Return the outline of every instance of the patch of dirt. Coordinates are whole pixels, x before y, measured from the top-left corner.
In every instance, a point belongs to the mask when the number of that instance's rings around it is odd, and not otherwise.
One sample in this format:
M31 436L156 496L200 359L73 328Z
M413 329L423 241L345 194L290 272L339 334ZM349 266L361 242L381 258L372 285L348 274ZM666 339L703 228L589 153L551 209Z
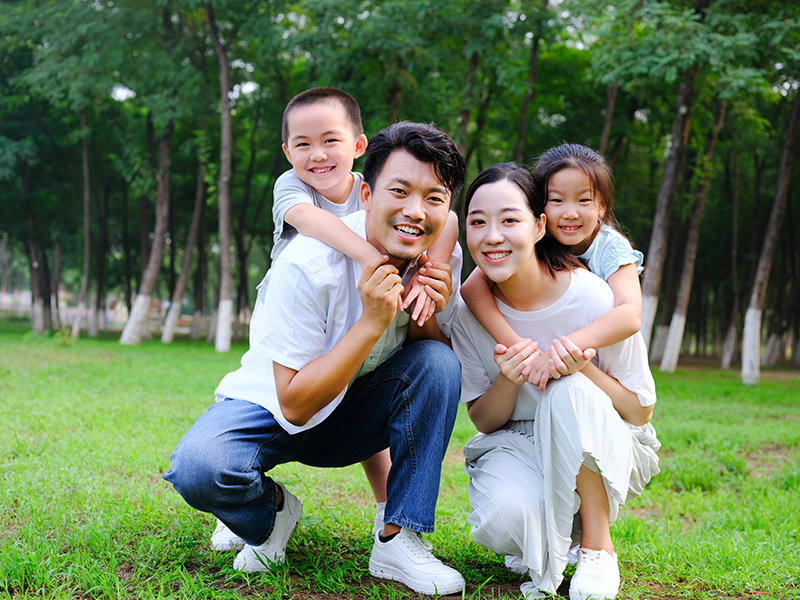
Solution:
M750 470L749 477L758 478L768 477L776 470L778 470L788 463L793 462L797 462L800 452L800 448L796 447L787 447L773 444L758 450L748 453L745 458L746 463Z

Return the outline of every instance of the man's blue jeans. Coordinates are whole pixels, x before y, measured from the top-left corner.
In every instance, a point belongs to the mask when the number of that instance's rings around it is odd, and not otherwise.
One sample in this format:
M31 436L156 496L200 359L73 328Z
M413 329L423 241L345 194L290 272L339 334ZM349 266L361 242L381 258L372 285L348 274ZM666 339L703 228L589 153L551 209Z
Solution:
M249 544L259 545L265 542L273 531L276 509L275 482L266 474L276 465L293 461L317 467L340 467L358 463L389 446L393 464L388 479L385 521L419 532L433 531L441 468L455 420L460 392L460 364L452 350L440 342L421 341L403 348L374 371L356 380L347 391L341 403L328 418L314 428L292 435L283 430L268 410L248 401L228 399L213 405L197 421L181 440L172 456L172 469L163 474L190 506L199 510L212 513Z

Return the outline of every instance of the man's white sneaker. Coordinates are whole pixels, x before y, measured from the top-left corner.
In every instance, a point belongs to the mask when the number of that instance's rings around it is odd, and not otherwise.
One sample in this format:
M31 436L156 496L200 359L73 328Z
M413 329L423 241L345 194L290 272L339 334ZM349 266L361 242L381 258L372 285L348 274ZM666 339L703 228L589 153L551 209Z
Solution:
M210 546L213 551L222 551L241 550L245 545L245 541L240 537L235 534L223 523L217 519L217 525L215 530L211 537L211 542Z
M282 510L276 513L274 529L267 541L259 546L245 545L234 561L234 569L246 572L265 572L269 570L270 563L278 563L285 562L285 550L290 536L297 524L302 513L302 505L298 498L289 492L282 484L278 484L282 491L284 505Z
M374 536L374 542L369 564L370 574L375 577L399 581L418 593L431 594L447 595L461 592L465 587L464 579L459 572L445 565L431 554L431 544L424 541L419 533L404 528L388 542L381 542L377 533Z
M619 591L620 579L617 557L611 556L604 550L596 551L579 547L576 571L571 581L569 593L570 600L613 600Z

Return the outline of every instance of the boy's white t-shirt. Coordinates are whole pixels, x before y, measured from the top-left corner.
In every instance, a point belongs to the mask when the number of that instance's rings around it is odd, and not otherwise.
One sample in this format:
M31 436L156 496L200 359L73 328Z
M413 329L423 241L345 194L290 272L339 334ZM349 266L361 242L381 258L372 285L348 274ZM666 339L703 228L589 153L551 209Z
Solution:
M311 186L303 182L292 169L281 175L276 182L273 191L273 210L274 232L273 238L274 244L271 253L271 260L273 264L285 247L298 233L296 229L285 221L285 214L291 208L302 203L312 204L340 218L362 209L359 196L363 177L360 173L352 172L354 182L349 196L343 204L332 203Z
M578 269L571 272L570 285L562 297L548 307L535 311L518 311L496 299L499 310L508 323L518 334L538 342L540 348L549 348L552 341L590 324L614 307L613 293L606 281L586 270ZM458 308L452 328L451 337L454 351L462 363L462 403L474 400L486 392L500 373L493 354L496 343L489 333L481 326L462 301ZM638 333L618 343L598 350L594 362L602 370L615 378L625 387L639 396L640 403L645 407L656 403L655 385L649 367L646 349L642 335ZM541 397L538 387L525 382L521 387L511 420L535 419L536 408Z

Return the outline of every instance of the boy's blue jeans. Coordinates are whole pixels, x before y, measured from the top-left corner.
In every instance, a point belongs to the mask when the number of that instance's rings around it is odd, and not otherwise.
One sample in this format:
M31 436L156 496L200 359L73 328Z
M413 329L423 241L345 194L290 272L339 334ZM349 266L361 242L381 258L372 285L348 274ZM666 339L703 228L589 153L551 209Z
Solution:
M347 391L341 403L327 419L310 429L291 436L283 430L268 410L252 402L230 399L214 404L196 422L181 440L172 456L172 469L163 474L190 506L199 510L212 513L249 544L260 545L268 539L274 527L276 508L275 484L267 474L276 465L293 461L317 467L341 467L360 462L389 446L393 463L387 482L388 498L384 520L418 532L432 532L441 468L455 420L460 392L460 363L450 348L440 342L420 341L403 348L374 371L356 380Z

